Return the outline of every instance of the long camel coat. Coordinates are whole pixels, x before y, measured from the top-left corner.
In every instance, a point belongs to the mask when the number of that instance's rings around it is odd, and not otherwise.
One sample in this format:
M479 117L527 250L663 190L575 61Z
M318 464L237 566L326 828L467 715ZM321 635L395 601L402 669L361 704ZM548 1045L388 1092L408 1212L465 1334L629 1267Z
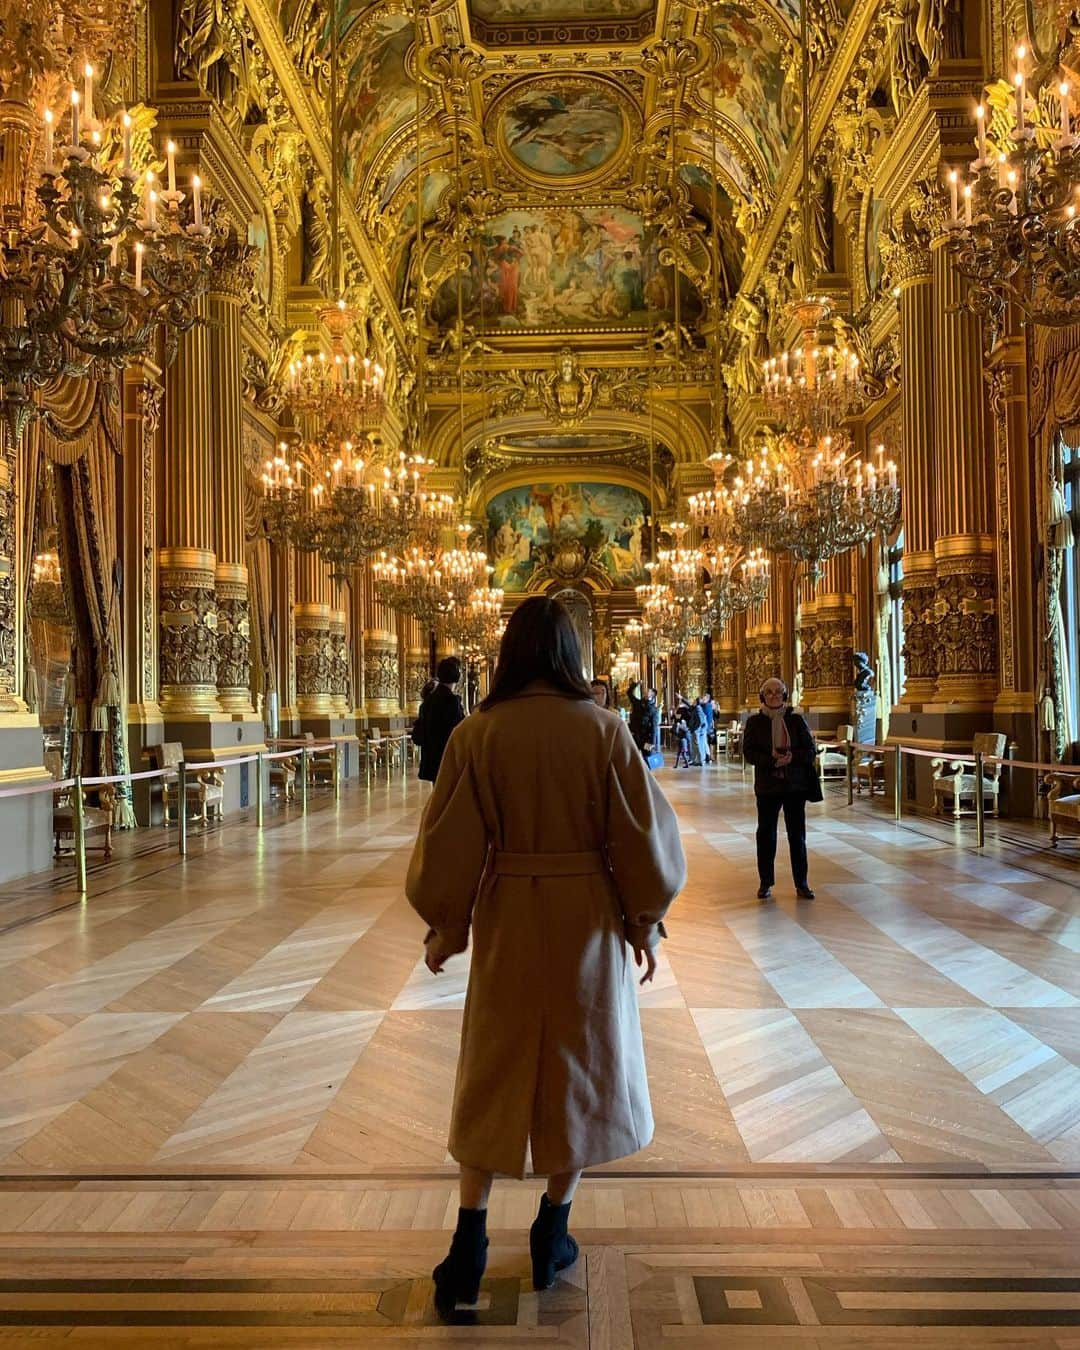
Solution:
M421 917L459 952L474 942L449 1146L459 1163L523 1177L528 1143L537 1173L577 1170L627 1155L649 1144L653 1129L637 1003L634 959L627 937L653 944L660 939L659 922L685 881L685 862L674 813L654 781L623 722L611 712L536 683L512 699L472 715L453 731L414 849L407 878L407 896Z

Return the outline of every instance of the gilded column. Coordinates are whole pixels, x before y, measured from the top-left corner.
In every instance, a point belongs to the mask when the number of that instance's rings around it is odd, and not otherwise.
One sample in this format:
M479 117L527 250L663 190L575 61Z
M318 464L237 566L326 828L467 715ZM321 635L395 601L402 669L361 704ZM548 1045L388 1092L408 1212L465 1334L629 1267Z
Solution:
M419 704L423 688L430 677L429 670L429 653L424 634L418 621L410 617L406 620L405 633L405 714L414 715Z
M162 546L159 552L159 598L160 704L165 719L203 717L221 712L217 692L218 642L218 614L215 585L216 499L211 402L215 394L211 384L210 329L202 322L180 338L178 354L165 375ZM202 319L207 317L207 299L200 296L195 308Z
M345 610L330 608L329 627L331 647L331 692L334 715L347 718L351 712L349 693L349 649L347 637L347 614Z
M325 566L316 553L298 553L297 558L297 598L294 609L296 665L297 710L302 720L330 717L334 711L334 646L331 634L331 606L326 595Z
M0 713L12 713L26 710L18 696L16 634L18 630L16 599L15 563L16 541L16 498L10 457L6 450L0 456Z
M816 707L815 697L819 682L818 671L818 654L816 632L816 619L817 599L814 585L809 577L803 576L799 582L799 610L798 614L799 650L793 698L808 710Z
M963 308L963 283L941 239L933 247L935 303L935 418L937 435L935 465L937 535L934 546L937 579L934 632L937 661L936 700L948 714L991 707L998 692L998 630L992 447L982 367L981 327L978 319Z
M364 654L365 711L368 716L389 717L399 715L399 672L398 649L393 610L377 599L370 567L365 572L367 629L365 633Z
M718 722L729 720L737 716L739 706L738 671L738 648L733 634L726 630L723 636L715 634L713 638L713 694L716 707L715 715Z
M251 715L250 620L248 574L244 559L244 471L242 442L241 335L241 304L252 288L254 250L232 236L215 246L213 271L208 295L210 376L211 380L211 443L214 447L216 586L218 613L217 683L220 706L235 716Z
M837 725L849 721L853 678L854 627L854 603L852 555L850 551L827 560L816 598L814 635L816 680L813 708L820 715L819 724Z
M904 538L903 573L903 647L905 683L896 703L905 711L916 710L933 696L937 671L937 654L934 636L934 611L936 576L934 549L936 530L934 414L935 366L934 347L934 289L927 226L907 215L891 257L892 276L899 289L903 449L900 460Z
M761 606L747 617L746 646L743 701L747 707L757 708L760 686L765 680L774 676L786 679L782 672L782 637L783 585L788 579L786 571L774 560L770 572L770 584L768 593Z
M703 693L705 688L705 653L703 640L693 639L688 644L680 660L680 676L684 695L689 698L695 698Z

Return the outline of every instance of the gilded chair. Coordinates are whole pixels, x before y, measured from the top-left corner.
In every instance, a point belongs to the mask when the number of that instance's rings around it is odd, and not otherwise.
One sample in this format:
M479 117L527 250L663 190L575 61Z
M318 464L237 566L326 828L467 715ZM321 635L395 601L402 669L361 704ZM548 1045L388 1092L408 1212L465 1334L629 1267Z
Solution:
M884 795L885 789L885 772L884 757L881 753L873 751L857 751L854 759L853 770L854 790L860 797L865 786L871 798L877 789Z
M287 801L295 798L296 790L296 784L299 762L299 755L292 757L270 760L269 765L269 781L271 792L275 790Z
M1080 837L1080 769L1053 771L1045 777L1050 789L1048 800L1051 826L1051 846L1056 848L1060 837Z
M841 724L836 728L835 741L830 743L819 743L817 759L818 773L821 778L847 778L848 747L854 736L854 727L850 724Z
M942 758L932 760L934 803L935 814L950 814L955 818L976 812L976 794L979 789L974 765ZM981 788L984 805L990 815L998 815L1001 762L983 766ZM973 737L972 752L1000 760L1006 750L1006 734L997 732L982 732Z
M201 820L204 824L215 818L220 820L223 813L223 798L224 770L215 770L212 765L189 765L186 774L186 815ZM153 748L157 768L175 770L185 759L184 747L179 743L167 742ZM178 778L167 776L162 781L163 816L166 826L176 820L178 803Z
M114 810L116 795L113 786L106 784L92 790L96 799L96 806L88 802L88 790L82 789L84 847L87 852L101 852L106 862L112 856L112 837ZM54 858L61 858L65 841L70 840L74 850L76 832L74 794L76 790L72 787L53 793L53 816Z
M737 719L732 719L728 725L726 735L726 753L729 761L741 757L743 734L743 723Z

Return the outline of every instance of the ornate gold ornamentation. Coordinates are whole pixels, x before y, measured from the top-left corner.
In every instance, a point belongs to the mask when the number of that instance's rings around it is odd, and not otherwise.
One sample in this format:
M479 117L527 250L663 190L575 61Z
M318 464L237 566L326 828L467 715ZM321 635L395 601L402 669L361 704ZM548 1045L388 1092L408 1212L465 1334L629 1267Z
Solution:
M938 653L936 645L936 616L934 612L935 586L933 579L905 578L903 585L903 651L906 680L934 681L938 672Z
M645 408L648 391L644 371L625 368L615 371L584 368L571 347L564 347L556 356L553 370L524 372L517 370L494 372L485 382L485 387L493 390L490 407L496 416L510 416L538 408L559 425L570 427L580 424L597 408L610 407L623 411L640 412Z
M933 606L938 678L996 678L998 671L997 609L994 562L991 556L939 558L937 584Z
M995 445L995 479L998 535L997 548L997 561L1000 590L1000 626L1001 680L1003 690L1011 691L1016 688L1012 594L1011 519L1011 492L1009 478L1009 450L1008 405L1016 390L1016 377L1013 368L999 367L988 371L989 401L994 423Z

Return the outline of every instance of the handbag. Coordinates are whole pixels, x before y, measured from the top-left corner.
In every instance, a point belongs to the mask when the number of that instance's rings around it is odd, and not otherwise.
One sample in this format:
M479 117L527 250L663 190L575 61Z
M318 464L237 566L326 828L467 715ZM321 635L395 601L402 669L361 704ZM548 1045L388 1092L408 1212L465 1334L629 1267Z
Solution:
M647 765L652 771L664 767L664 758L662 753L658 750L653 750L645 756Z

